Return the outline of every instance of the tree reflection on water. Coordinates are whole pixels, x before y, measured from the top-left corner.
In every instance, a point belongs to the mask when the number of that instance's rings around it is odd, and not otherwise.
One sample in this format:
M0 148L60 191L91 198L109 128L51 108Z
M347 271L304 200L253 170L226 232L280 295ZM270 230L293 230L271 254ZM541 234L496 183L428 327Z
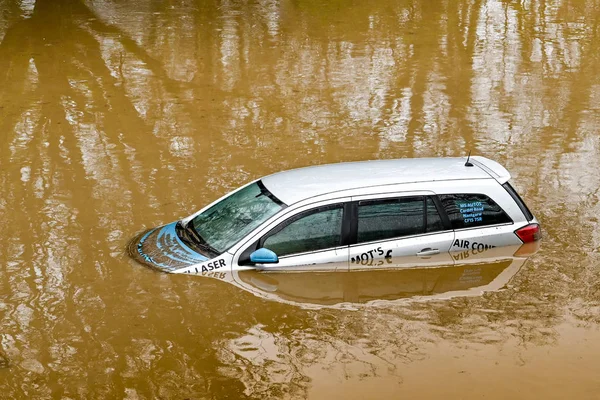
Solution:
M534 346L559 346L559 327L565 324L595 328L600 323L599 264L600 233L596 227L599 213L598 134L600 96L598 2L591 0L506 2L496 0L337 2L259 0L255 2L210 1L192 2L38 0L33 2L3 0L0 5L0 213L4 235L0 237L0 388L11 397L133 398L178 397L184 398L305 397L316 367L323 375L364 380L392 373L401 381L401 365L436 357L429 345L496 347L519 354ZM258 299L227 284L199 278L158 275L130 263L123 247L137 231L179 218L249 180L278 170L318 163L394 157L461 155L469 150L498 160L514 173L517 185L544 228L543 251L531 259L506 290L474 297L345 310L308 310Z

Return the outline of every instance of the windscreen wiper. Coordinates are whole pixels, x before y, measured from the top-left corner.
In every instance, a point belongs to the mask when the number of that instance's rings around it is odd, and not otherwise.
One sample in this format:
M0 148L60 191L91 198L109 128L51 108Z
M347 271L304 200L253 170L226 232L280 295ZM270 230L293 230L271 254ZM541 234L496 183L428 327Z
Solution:
M206 243L206 242L195 230L189 223L184 227L180 220L176 225L176 229L180 238L190 247L196 250L200 250L199 253L208 253L209 256L214 257L219 255L218 251Z

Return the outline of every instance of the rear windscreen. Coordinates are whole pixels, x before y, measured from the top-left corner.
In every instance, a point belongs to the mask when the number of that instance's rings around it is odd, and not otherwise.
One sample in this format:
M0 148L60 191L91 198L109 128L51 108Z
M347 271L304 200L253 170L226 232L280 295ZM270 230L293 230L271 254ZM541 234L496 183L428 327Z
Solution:
M530 221L534 218L532 214L523 201L514 188L507 182L506 183L502 185L507 191L511 196L517 204L525 216L528 221Z

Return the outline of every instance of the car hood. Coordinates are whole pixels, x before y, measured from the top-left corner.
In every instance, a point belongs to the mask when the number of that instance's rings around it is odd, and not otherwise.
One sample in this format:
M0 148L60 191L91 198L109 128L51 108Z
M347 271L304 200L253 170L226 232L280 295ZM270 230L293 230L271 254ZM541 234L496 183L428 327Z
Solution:
M131 255L144 264L157 269L169 272L203 262L208 260L207 257L194 251L185 245L179 238L176 233L176 227L177 221L163 226L153 229L142 234L132 241L129 248Z

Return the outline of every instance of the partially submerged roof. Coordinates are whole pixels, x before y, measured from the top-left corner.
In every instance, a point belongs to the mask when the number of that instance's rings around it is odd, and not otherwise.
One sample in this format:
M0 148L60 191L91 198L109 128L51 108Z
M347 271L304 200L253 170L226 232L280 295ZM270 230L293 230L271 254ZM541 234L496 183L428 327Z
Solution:
M471 167L465 167L466 156L455 158L424 158L381 160L342 163L314 166L290 170L277 173L265 177L261 180L267 188L282 201L289 205L308 198L334 192L365 187L396 184L435 181L467 179L487 179L508 180L510 176L507 170L494 161L481 157L470 157L475 166Z

